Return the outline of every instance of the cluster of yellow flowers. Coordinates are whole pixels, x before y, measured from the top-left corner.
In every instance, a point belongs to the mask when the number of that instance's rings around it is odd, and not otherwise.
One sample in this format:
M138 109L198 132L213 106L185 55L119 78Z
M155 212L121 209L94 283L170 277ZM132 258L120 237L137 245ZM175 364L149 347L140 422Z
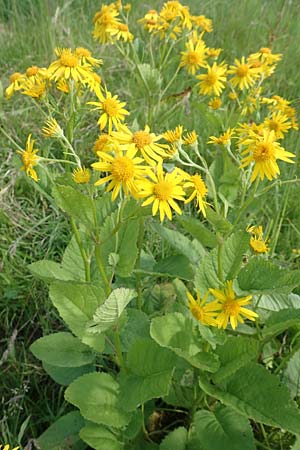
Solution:
M211 20L202 15L198 15L196 16L191 14L188 6L183 5L178 1L174 1L168 1L164 3L162 9L158 12L152 9L147 12L143 18L138 21L144 25L144 26L150 33L159 34L160 38L163 39L168 35L172 39L176 40L178 36L185 31L198 30L205 32L211 32L213 29Z
M239 323L244 323L244 318L253 321L259 316L254 312L244 307L250 304L252 297L251 295L237 299L233 287L233 281L230 280L226 282L223 290L210 288L203 298L202 300L199 293L197 293L196 300L189 291L187 295L189 302L188 306L193 316L202 324L226 329L229 321L232 328L235 329ZM210 293L214 296L215 300L208 302L207 300Z
M249 232L251 236L250 241L250 245L253 251L257 254L261 254L266 253L269 251L268 245L268 239L264 239L263 236L263 230L262 226L248 226L247 228L248 234Z
M123 10L128 12L132 6L129 4L123 6L121 1L117 1L108 5L102 5L101 10L97 12L94 17L94 29L93 33L94 39L99 41L101 44L112 43L116 41L120 40L125 42L133 40L133 34L129 31L128 24L120 21L120 14Z
M55 48L56 60L51 63L48 68L41 68L37 66L32 66L26 69L25 73L16 72L11 75L10 80L10 84L6 90L6 96L9 100L14 93L18 91L25 95L29 96L36 99L43 99L53 84L60 91L68 93L73 84L76 89L87 87L96 94L100 91L101 81L101 77L93 70L102 64L102 60L92 57L91 53L87 48L79 47L73 51L69 48Z

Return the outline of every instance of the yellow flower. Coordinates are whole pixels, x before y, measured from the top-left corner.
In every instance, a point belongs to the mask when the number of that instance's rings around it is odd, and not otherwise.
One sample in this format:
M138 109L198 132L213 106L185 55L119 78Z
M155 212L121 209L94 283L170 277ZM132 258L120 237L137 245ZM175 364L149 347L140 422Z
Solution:
M32 66L28 68L27 68L25 73L27 78L32 81L39 81L48 78L48 72L46 68L41 68L37 66Z
M89 50L83 47L77 47L75 50L75 54L79 59L82 64L89 64L92 66L98 66L102 64L103 64L103 60L94 58Z
M4 445L3 449L1 444L0 446L0 450L2 449L3 450L10 450L10 444L9 446L9 444L5 444L7 445ZM18 447L15 447L12 449L11 450L19 450L20 449L19 445Z
M195 45L190 39L186 45L187 51L181 53L182 57L181 58L180 67L186 67L188 72L193 75L195 74L196 70L206 65L206 48L205 44L203 40L199 39Z
M211 99L208 104L208 105L211 109L215 110L219 109L222 105L222 100L218 97L214 97L216 98Z
M150 172L149 175L153 181L145 180L139 183L139 190L138 197L143 198L149 197L142 203L142 206L146 206L152 204L152 211L153 217L159 211L161 221L163 221L166 215L169 220L172 220L172 212L171 208L179 214L183 214L175 200L184 201L185 193L182 186L182 177L179 171L175 170L171 173L164 174L162 164L158 164L156 174Z
M97 74L93 72L91 75L91 78L88 78L85 82L85 84L89 86L90 90L93 92L98 96L98 95L101 90L101 81L102 83L101 77Z
M47 86L46 81L40 78L36 78L38 79L32 79L24 80L24 81L21 88L21 93L28 96L33 98L40 99L45 95Z
M291 127L291 123L289 120L288 116L279 111L273 113L272 116L265 119L264 122L265 127L271 131L273 130L277 139L283 139L284 137L284 133L287 133L288 131Z
M274 131L264 130L263 133L263 137L258 135L252 138L247 139L243 141L243 144L248 146L242 153L242 155L248 155L242 159L241 169L254 162L254 167L250 182L252 182L258 177L262 180L266 177L270 180L277 177L280 172L279 168L277 164L277 159L290 163L294 163L290 158L296 157L295 155L284 150L279 143L275 141L276 137Z
M200 16L192 16L191 19L195 27L199 27L204 31L208 32L212 32L213 30L213 23L211 19L207 18L203 15L198 15Z
M246 230L247 232L251 234L250 243L251 248L254 252L258 254L266 253L270 250L269 249L267 245L268 239L264 240L263 237L263 230L262 226L248 226Z
M91 174L89 169L83 167L83 168L75 168L72 174L73 180L78 184L84 184L89 182L91 177Z
M17 91L21 89L23 81L24 81L24 76L23 74L19 72L14 72L10 77L10 85L7 87L5 92L6 94L7 99L11 98L12 95Z
M154 166L164 158L168 158L170 156L168 152L169 150L169 146L165 144L161 144L158 142L162 137L161 135L157 136L153 133L151 133L148 125L146 125L144 130L140 130L133 133L124 125L120 125L117 132L113 132L111 133L114 139L115 139L122 145L134 144L135 148L140 152L148 164Z
M144 24L144 28L151 32L154 30L157 30L157 28L159 20L159 15L157 11L155 10L149 10L142 19L139 19L138 22Z
M233 86L236 87L236 86L241 90L245 88L248 89L253 85L258 77L260 72L259 68L252 67L251 65L245 62L245 56L241 60L235 59L235 65L231 65L229 71L228 69L228 74L232 74L234 75L230 80Z
M117 40L122 40L125 42L129 41L130 43L134 38L133 34L129 31L128 25L127 25L123 23L118 23L112 28L108 28L107 31L113 37Z
M180 125L176 127L175 130L168 130L162 134L163 138L168 142L172 144L178 143L181 139L182 138L183 126Z
M101 10L95 14L94 19L94 28L93 35L95 40L99 40L101 44L109 43L112 39L111 34L108 30L116 27L119 22L118 18L119 14L118 10L116 9L114 3L109 5L102 5Z
M36 171L32 168L38 164L38 157L36 154L38 151L38 149L33 149L35 140L31 139L31 134L29 134L26 144L26 149L21 151L16 151L21 155L22 159L23 165L20 170L25 170L26 174L31 177L34 181L38 182L38 177Z
M220 48L207 48L207 56L210 57L217 58L220 54L222 51L222 49Z
M218 306L219 313L216 318L216 321L218 328L226 328L229 321L233 329L236 329L238 323L244 323L244 318L253 321L259 316L256 313L244 307L250 303L252 296L250 295L240 298L236 298L232 285L234 281L226 281L224 290L210 288L209 292L214 295L215 299L219 302L219 308Z
M198 138L198 136L194 129L193 131L187 133L183 138L183 144L186 145L192 145L196 143Z
M230 144L232 136L233 136L235 129L232 129L230 128L223 133L223 134L218 137L212 136L208 137L211 139L207 142L210 144L219 145L225 145L225 146Z
M106 126L108 123L108 128L109 134L111 134L113 126L117 129L122 121L124 121L126 115L130 115L128 111L123 108L127 104L124 102L120 102L117 95L111 96L113 95L109 92L107 90L104 96L102 92L95 92L100 102L88 102L88 104L94 105L97 107L94 109L100 109L102 113L98 121L100 128L101 132Z
M224 64L216 65L218 64L214 62L212 66L207 65L207 73L199 75L195 78L202 80L198 84L200 88L200 94L209 95L215 94L217 96L221 96L222 91L225 87L226 77L226 65Z
M96 153L99 152L108 151L112 150L113 143L112 142L112 137L107 134L104 133L100 135L96 141L93 147L93 151Z
M189 302L188 306L193 316L200 322L204 325L213 326L217 326L216 319L215 321L216 312L219 308L219 303L215 301L208 303L207 300L209 293L206 293L202 300L198 291L197 295L196 300L188 290L186 294L188 298Z
M190 175L186 173L186 178L188 181L184 183L183 187L188 190L193 189L188 199L185 200L185 203L190 203L195 197L196 199L197 207L202 213L205 218L206 216L206 211L205 209L208 204L205 200L206 195L207 197L208 190L205 183L200 174Z
M56 84L57 89L63 92L68 94L69 92L69 87L67 81L64 79L60 79Z
M61 79L69 80L73 80L76 82L84 82L91 77L91 66L87 64L81 64L81 58L74 53L72 51L70 48L56 48L55 52L58 58L49 65L48 72L49 76L51 80L57 81Z
M103 172L109 172L109 174L95 183L96 186L101 185L109 181L110 182L106 190L107 192L112 191L112 200L115 200L119 193L121 188L122 188L126 196L130 193L135 197L138 191L136 182L148 174L148 167L140 164L144 162L143 158L136 157L137 149L132 146L127 146L127 151L125 152L116 147L115 151L116 155L114 156L105 152L96 152L100 158L100 161L92 164L93 169Z
M42 133L45 137L58 138L62 137L63 135L64 134L62 129L54 118L51 118L45 122L45 126L42 129Z

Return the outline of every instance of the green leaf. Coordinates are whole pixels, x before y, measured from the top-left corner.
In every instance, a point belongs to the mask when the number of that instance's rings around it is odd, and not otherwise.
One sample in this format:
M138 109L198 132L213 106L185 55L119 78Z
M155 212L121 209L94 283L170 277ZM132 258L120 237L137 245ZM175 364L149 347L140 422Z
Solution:
M120 397L120 403L129 411L135 410L137 406L153 398L157 398L166 395L169 390L175 362L175 355L168 350L162 348L150 339L138 339L131 347L127 355L126 366L129 369L127 374L122 373L120 377L120 386L121 390Z
M30 349L36 358L48 364L60 367L77 367L86 365L92 363L94 360L94 355L88 346L80 342L80 340L69 333L65 332L60 332L48 335L36 340L30 347Z
M192 243L189 238L185 236L181 233L177 231L169 229L159 224L153 224L152 228L165 240L176 250L183 255L194 264L197 264L201 258L204 254L203 248L200 244L196 245L192 245Z
M58 206L65 212L80 223L84 225L88 229L92 231L95 227L93 211L93 200L79 191L71 187L72 186L55 185L52 190L52 194Z
M194 275L192 267L188 259L183 255L173 255L163 259L159 261L154 265L153 269L153 273L164 275L162 276L176 277L187 280L191 280Z
M211 207L207 207L206 209L207 219L214 227L216 231L225 234L231 231L232 228L232 224L222 216L214 211Z
M150 337L150 322L148 316L143 312L137 309L129 308L127 312L127 321L124 327L121 331L120 335L122 346L123 351L127 351L134 343L137 339Z
M297 438L292 448L290 449L293 450L300 450L300 437L297 437Z
M64 386L68 386L70 384L77 378L87 373L94 372L95 370L95 366L90 364L88 365L77 367L59 367L48 364L44 362L42 364L44 369L48 374L55 382Z
M93 422L117 428L121 428L129 423L130 417L127 413L123 412L121 408L118 396L119 392L119 384L109 374L96 372L84 375L81 377L76 379L65 391L65 399L72 404L78 407L83 417Z
M118 288L111 292L111 293L105 302L98 308L93 316L93 319L89 327L89 331L92 333L100 333L105 331L112 327L117 321L126 307L132 299L136 297L137 295L136 291L132 289L122 288Z
M200 387L209 395L218 399L224 404L230 407L244 416L259 422L269 425L282 428L296 434L300 434L300 413L296 404L290 397L289 392L286 386L280 384L280 380L276 376L271 374L263 367L255 363L250 363L239 370L226 380L226 391L221 389L215 385L211 384L203 377L199 378Z
M239 231L228 238L224 243L221 250L222 260L222 268L223 274L226 280L230 280L235 278L240 269L244 254L248 251L250 237L248 233L243 231ZM210 254L203 258L197 271L195 277L195 285L202 295L210 288L219 288L218 267L218 249L213 249Z
M49 295L54 305L58 310L60 315L72 332L82 340L82 342L90 346L99 352L103 351L104 347L104 337L100 336L96 337L87 332L86 328L96 310L105 300L105 294L103 290L100 286L86 283L77 283L55 282L50 287Z
M187 450L188 433L185 427L180 427L170 432L163 440L160 445L159 450Z
M75 450L80 450L87 447L80 441L79 436L79 430L83 427L85 423L82 417L78 411L73 411L65 415L60 418L47 429L37 440L38 445L41 450L58 450L66 448L71 448Z
M129 220L122 225L119 231L119 235L118 242L119 243L117 252L119 257L118 262L116 266L116 272L119 276L124 277L128 277L131 273L135 265L138 253L137 242L138 237L139 233L139 220Z
M124 448L123 443L119 441L115 433L110 430L103 425L99 425L92 423L88 423L85 427L80 430L80 436L89 446L95 450L121 450Z
M252 430L248 419L244 417L229 407L219 406L214 412L203 410L197 411L194 417L193 428L190 439L189 450L220 450L256 450Z
M180 313L171 313L160 317L154 318L151 323L150 332L151 336L160 346L169 348L170 349L179 356L183 358L195 367L212 372L216 371L219 367L218 358L211 353L205 352L202 350L201 343L201 337L199 333L197 334L196 329L193 324L193 320L186 317Z
M216 247L217 243L217 239L214 233L211 232L200 220L193 217L183 216L178 216L177 220L187 232L188 232L204 246L207 247L212 248Z
M50 282L54 280L61 280L68 281L73 280L73 274L65 270L62 265L56 262L49 260L41 260L28 265L30 272L37 278L42 280L46 282Z
M300 350L294 353L294 354L288 362L288 363L283 373L283 381L287 386L291 394L292 398L295 398L296 396L300 396Z
M269 294L262 295L259 301L259 309L264 309L270 311L278 311L284 309L290 309L294 308L296 309L300 309L300 296L296 294L290 293L292 294L285 294L271 293Z
M278 293L287 294L291 292L294 288L300 284L300 270L289 271L259 257L253 257L245 267L240 272L238 278L238 282L241 289L248 292L253 292L263 294L271 294L275 291Z
M298 309L283 309L279 311L272 312L267 320L266 319L265 325L262 331L262 336L265 337L275 336L279 334L287 329L291 327L300 325L300 315Z
M242 367L258 357L259 353L259 349L260 345L258 340L249 337L237 336L238 337L229 336L225 344L217 347L215 352L218 356L220 361L220 367L218 371L213 374L212 378L215 384L219 383L226 377L230 376Z

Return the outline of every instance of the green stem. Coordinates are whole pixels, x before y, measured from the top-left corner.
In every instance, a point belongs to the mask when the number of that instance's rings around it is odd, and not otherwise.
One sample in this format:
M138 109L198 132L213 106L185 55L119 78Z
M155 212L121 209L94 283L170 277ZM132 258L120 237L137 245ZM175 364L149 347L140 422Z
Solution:
M83 246L83 244L80 236L79 231L73 218L70 218L70 221L71 225L75 238L75 239L80 250L81 255L84 263L85 269L85 278L87 282L91 282L90 265L90 259L88 258Z
M270 446L270 445L267 434L264 428L263 424L260 424L260 429L261 427L262 434L267 445L267 447L265 447L269 450L272 450Z
M101 252L101 245L98 241L95 245L95 257L97 266L103 282L103 284L104 282L105 292L108 297L111 292L111 289L110 284L105 271L102 257Z
M222 237L221 237L217 235L218 243L218 251L217 255L218 267L218 277L221 283L225 282L224 281L223 268L222 262L223 250L223 242Z
M137 265L137 269L140 269L141 259L141 253L143 241L144 233L144 218L141 218L139 224L139 232L137 244L138 250ZM142 310L142 291L141 278L141 274L138 272L136 275L136 283L138 296L137 297L137 306L139 310Z
M118 361L119 367L125 369L123 356L121 348L121 343L119 333L117 328L114 333L115 341L116 352Z
M257 176L252 193L246 202L241 206L239 210L236 218L233 225L234 225L234 228L237 225L240 219L244 213L248 208L254 200L256 196L256 192L258 187L259 182L259 178Z

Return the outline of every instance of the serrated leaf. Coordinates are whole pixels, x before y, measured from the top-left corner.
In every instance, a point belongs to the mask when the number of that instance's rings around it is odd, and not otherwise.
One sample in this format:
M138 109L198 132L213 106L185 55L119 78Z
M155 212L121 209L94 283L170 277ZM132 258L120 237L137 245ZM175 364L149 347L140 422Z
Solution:
M121 226L119 233L118 246L118 253L119 259L116 266L116 272L119 276L124 277L128 277L131 273L135 265L138 253L137 242L138 237L139 233L139 220L129 220Z
M38 445L41 450L56 450L65 448L69 447L75 450L84 449L85 447L82 442L80 444L79 433L80 429L84 426L85 423L82 417L78 411L73 411L65 415L60 418L47 429L37 440Z
M105 294L102 288L98 285L94 285L86 283L76 283L56 282L51 285L49 293L51 299L54 305L58 310L59 314L66 323L72 332L82 340L82 342L90 346L99 352L103 351L104 345L104 337L100 336L95 337L88 333L87 332L86 328L97 308L104 302Z
M65 391L65 399L70 403L78 407L83 417L95 423L120 428L129 423L130 416L122 410L118 397L119 389L118 383L108 373L96 373L86 374L74 381Z
M95 450L122 450L124 447L123 443L119 441L115 433L106 427L102 425L98 425L90 422L86 426L81 429L80 434L81 439L86 442L89 446Z
M222 254L222 271L226 280L230 280L235 278L240 269L244 254L248 251L250 237L248 233L241 231L239 231L228 238L224 243L221 250ZM218 276L218 249L213 249L210 254L204 257L200 264L195 276L195 285L202 295L210 288L218 288L220 282Z
M248 292L252 292L264 294L280 293L287 294L291 292L294 288L300 284L300 270L289 271L259 257L253 257L245 267L240 272L238 278L238 282L241 289Z
M77 338L71 334L66 332L60 332L48 335L38 339L30 346L30 349L36 358L37 358L48 364L60 367L80 367L92 363L94 360L94 355L88 346L84 344Z
M187 232L188 232L204 246L206 247L213 248L217 245L217 240L216 235L209 230L200 220L193 217L183 216L177 216L177 220Z
M212 378L214 383L218 384L225 378L231 375L239 369L250 362L258 357L260 345L258 340L249 337L237 336L238 337L229 336L225 344L217 347L215 352L218 356L220 361L220 367L218 371L213 374Z
M219 367L218 358L214 355L212 353L204 352L201 346L201 339L200 334L197 334L192 319L187 318L183 314L175 312L159 317L153 319L151 323L150 332L151 336L160 346L168 348L187 361L193 366L205 370L212 372L216 371Z
M170 432L163 440L160 445L159 450L187 450L188 433L186 428L182 427L180 427Z
M56 280L61 280L68 281L73 280L73 274L64 269L62 265L56 262L49 260L41 260L36 262L35 262L28 265L30 272L37 278L42 280L46 282L50 282Z
M100 333L105 331L112 327L117 321L126 307L132 299L136 297L137 295L136 291L132 289L122 288L118 288L111 292L111 293L105 302L97 309L95 313L88 329L92 333Z
M128 373L121 373L120 380L120 403L129 411L135 410L137 406L153 398L161 397L167 394L169 390L175 362L175 355L170 351L159 346L153 341L149 339L138 339L131 347L127 355L126 365Z
M298 309L283 309L283 310L272 312L267 320L266 319L265 325L262 331L262 336L265 337L275 336L279 334L289 328L295 326L300 326L300 315Z
M283 294L271 293L269 294L265 294L260 297L259 302L259 309L264 309L270 311L278 311L284 309L300 309L300 296L294 293L288 294Z
M211 384L203 377L199 378L200 387L209 395L218 399L224 404L230 407L244 416L259 422L269 425L282 428L295 434L300 434L300 412L296 404L290 397L287 387L281 384L279 378L271 374L262 366L254 363L250 363L240 369L226 380L226 391L221 389L215 385Z
M193 426L188 449L190 450L256 450L252 430L248 419L244 417L232 409L224 406L219 406L214 412L203 410L197 411L194 417Z
M291 394L292 398L295 398L296 396L300 396L300 350L294 353L294 354L288 362L286 367L283 372L283 381L287 386Z
M90 364L88 365L77 367L59 367L48 364L44 362L42 364L44 369L48 374L55 382L64 386L68 386L70 384L76 379L81 376L87 373L94 372L95 370L95 366Z

